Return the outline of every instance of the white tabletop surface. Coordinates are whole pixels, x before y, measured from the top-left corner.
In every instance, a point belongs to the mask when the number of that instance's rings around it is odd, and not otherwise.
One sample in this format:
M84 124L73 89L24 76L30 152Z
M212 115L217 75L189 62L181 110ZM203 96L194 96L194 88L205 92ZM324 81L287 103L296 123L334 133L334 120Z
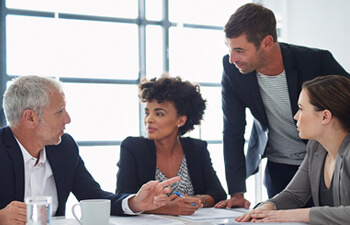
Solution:
M199 209L196 213L191 216L177 216L157 215L143 214L136 216L111 216L109 221L109 225L148 225L146 224L155 225L159 225L163 224L170 225L219 225L242 224L257 224L255 223L237 223L234 219L237 215L237 211L226 210L224 209L206 208L204 209ZM79 223L73 218L57 217L53 217L50 225L79 225ZM305 225L308 223L283 223L283 225ZM261 224L272 224L276 225L276 223L258 223ZM232 213L232 217L230 213Z

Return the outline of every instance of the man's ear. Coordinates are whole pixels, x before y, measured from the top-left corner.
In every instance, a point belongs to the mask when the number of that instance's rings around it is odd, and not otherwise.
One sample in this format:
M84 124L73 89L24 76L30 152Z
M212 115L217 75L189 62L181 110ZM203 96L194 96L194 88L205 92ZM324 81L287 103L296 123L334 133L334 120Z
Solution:
M31 127L35 125L38 122L38 118L36 114L33 110L29 109L27 109L23 112L22 116L22 120L27 126Z
M267 51L269 51L273 45L273 37L270 35L268 35L264 37L261 43L261 46L259 46Z

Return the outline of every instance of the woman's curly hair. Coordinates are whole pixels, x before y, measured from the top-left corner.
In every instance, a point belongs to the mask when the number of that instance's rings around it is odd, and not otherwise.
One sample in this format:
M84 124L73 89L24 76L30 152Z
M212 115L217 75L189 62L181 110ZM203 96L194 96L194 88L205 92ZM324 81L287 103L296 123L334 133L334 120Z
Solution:
M187 116L187 121L183 126L179 128L179 133L182 135L189 131L194 129L194 125L199 125L202 119L203 119L204 111L206 108L206 101L202 98L199 85L190 83L189 81L182 81L180 77L170 77L164 73L161 78L154 78L149 81L143 80L139 85L139 97L142 102L150 102L156 99L158 103L167 102L172 102L177 110L177 114L183 116L183 115Z

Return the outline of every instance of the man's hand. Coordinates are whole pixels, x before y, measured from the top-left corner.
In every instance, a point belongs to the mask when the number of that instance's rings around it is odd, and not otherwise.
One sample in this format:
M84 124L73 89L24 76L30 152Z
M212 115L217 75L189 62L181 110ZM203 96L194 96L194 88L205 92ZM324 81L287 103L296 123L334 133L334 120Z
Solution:
M230 199L221 201L217 203L214 207L217 208L228 208L237 207L244 208L248 209L250 206L250 202L244 198L243 192L238 194L233 194Z
M26 204L22 202L14 201L13 201L0 211L0 225L25 225L26 223Z
M159 181L151 181L143 185L135 196L129 199L129 208L134 212L138 212L155 209L165 205L168 197L166 194L171 192L171 188L166 186L168 186L179 181L181 177L176 177L169 179L159 183Z

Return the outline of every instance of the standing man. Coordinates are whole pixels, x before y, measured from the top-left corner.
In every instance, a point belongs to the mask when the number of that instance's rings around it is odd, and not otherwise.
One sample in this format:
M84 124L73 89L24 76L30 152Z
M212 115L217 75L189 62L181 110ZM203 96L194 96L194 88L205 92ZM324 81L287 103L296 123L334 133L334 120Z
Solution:
M66 100L60 82L50 78L35 76L24 76L15 79L5 92L3 100L3 106L9 127L0 128L0 225L12 225L17 224L22 225L26 224L26 206L23 202L25 197L30 196L48 195L52 197L52 215L61 216L65 214L65 204L71 191L78 200L89 199L111 199L111 215L132 214L146 210L150 210L165 205L167 197L165 194L171 191L165 187L179 180L179 176L160 183L153 180L143 186L136 195L125 194L119 195L103 191L84 166L84 162L80 157L77 144L71 136L64 133L65 125L70 123L70 118L66 110Z
M247 177L257 172L261 157L267 157L267 162L264 181L269 198L282 191L294 175L305 156L306 146L306 141L299 138L293 116L297 111L297 102L302 83L318 76L333 74L348 76L350 75L342 68L329 51L304 47L277 42L276 20L272 11L258 4L249 3L242 6L231 16L224 29L229 50L229 55L224 56L223 61L222 92L222 105L224 121L223 138L226 178L231 199L218 202L215 207L249 207L250 202L244 198L246 187L245 181ZM245 111L248 107L254 117L254 121L248 145L247 154L244 153L246 117Z

